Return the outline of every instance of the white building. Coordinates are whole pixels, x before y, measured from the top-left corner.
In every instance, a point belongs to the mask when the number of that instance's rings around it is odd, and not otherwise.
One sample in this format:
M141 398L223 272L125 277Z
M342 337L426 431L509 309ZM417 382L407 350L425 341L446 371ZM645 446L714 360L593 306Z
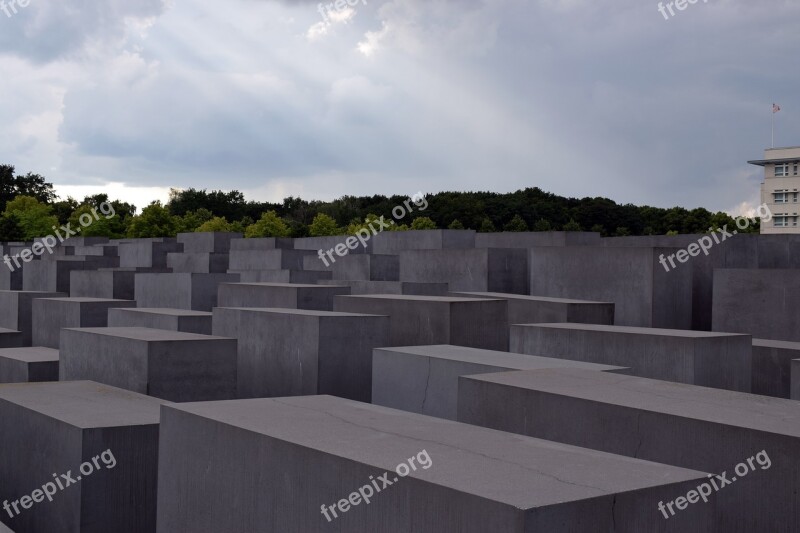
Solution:
M773 214L773 219L769 222L762 221L760 230L762 234L800 233L800 226L798 226L798 214L800 207L798 200L798 193L800 189L800 147L765 149L764 160L754 160L747 163L764 167L765 171L765 179L761 186L761 202L766 205Z

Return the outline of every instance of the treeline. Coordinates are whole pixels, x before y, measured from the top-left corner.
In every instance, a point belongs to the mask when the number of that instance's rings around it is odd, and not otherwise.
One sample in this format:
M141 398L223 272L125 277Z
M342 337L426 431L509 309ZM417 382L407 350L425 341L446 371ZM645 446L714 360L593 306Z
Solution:
M231 231L244 233L248 237L286 236L291 237L320 236L353 233L376 218L383 216L392 221L392 209L409 200L408 196L344 196L331 202L311 201L290 197L278 203L248 201L240 191L172 190L168 203L153 202L140 212L131 204L108 198L103 194L86 197L81 201L57 198L52 185L38 174L15 175L14 166L0 164L0 241L26 240L51 234L53 227L70 223L74 228L81 215L108 203L113 209L114 216L103 217L81 231L81 235L117 238L170 237L182 232L207 231ZM678 207L668 209L628 204L620 205L607 198L564 198L533 187L511 193L471 192L443 192L425 196L427 208L413 210L391 229L396 230L433 229L437 228L472 229L482 232L505 231L595 231L607 236L701 233L735 223L730 216L722 212L713 213L703 208L689 210ZM757 223L750 225L747 231L759 232Z

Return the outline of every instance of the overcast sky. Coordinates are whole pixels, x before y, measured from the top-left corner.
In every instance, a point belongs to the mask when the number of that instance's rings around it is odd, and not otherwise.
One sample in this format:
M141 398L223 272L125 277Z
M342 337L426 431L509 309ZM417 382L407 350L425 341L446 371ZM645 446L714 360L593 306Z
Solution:
M364 0L323 20L317 2L258 0L31 0L29 5L0 18L0 162L45 175L63 196L105 192L143 207L153 199L166 199L169 188L241 189L250 199L277 201L290 195L326 200L341 196L467 190L511 191L534 186L568 197L605 196L621 203L698 207L735 212L757 204L761 169L746 164L770 146L772 101L783 107L776 117L776 146L800 146L800 70L798 66L800 3L796 0L700 0L666 20L653 0Z

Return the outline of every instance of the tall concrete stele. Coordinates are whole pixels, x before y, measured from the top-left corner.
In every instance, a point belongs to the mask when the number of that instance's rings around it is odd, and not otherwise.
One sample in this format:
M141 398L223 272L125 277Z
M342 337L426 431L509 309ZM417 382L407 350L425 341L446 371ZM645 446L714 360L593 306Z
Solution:
M800 233L800 225L798 225L798 214L800 207L798 196L800 189L800 147L766 148L764 159L748 161L748 163L764 167L765 171L765 179L761 186L761 203L767 205L773 215L771 222L761 222L761 234Z

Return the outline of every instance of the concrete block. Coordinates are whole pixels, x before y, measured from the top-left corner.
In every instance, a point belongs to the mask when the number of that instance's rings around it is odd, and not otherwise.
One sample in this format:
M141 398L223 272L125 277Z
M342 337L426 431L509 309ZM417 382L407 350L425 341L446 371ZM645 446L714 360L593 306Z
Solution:
M778 341L759 339L752 339L752 393L761 395L785 398L791 398L792 374L792 360L800 358L800 343L796 342Z
M112 299L133 300L135 296L135 270L112 269L110 270L73 270L70 274L70 296Z
M509 232L487 233L477 233L475 237L475 248L529 248L537 246L596 246L601 244L601 233L585 232L575 232L553 231L551 232Z
M335 257L336 261L332 265L333 279L375 281L398 281L400 264L399 256L395 255L375 255L359 254L357 255L349 255L342 257Z
M712 531L715 503L695 505L668 521L657 515L657 502L683 494L707 478L704 473L538 440L328 396L174 405L163 407L160 435L158 533L244 531L299 533L328 530L390 533L455 531L462 533L555 531L700 532ZM378 492L366 503L355 505L328 522L320 508L336 504L374 479L379 488L382 475L392 486ZM417 469L397 467L412 460Z
M373 351L372 403L378 405L431 416L453 420L457 420L458 392L458 376L509 371L567 367L601 371L628 372L625 368L566 360L449 345L433 345L412 347L378 348Z
M73 246L70 255L89 256L119 257L118 245L114 244L96 244L98 245L84 246Z
M717 388L751 392L752 340L748 335L705 332L581 324L530 324L511 326L510 352L629 367L632 375Z
M505 326L507 322L508 304L503 300L474 299L464 298L396 295L366 295L362 296L337 296L334 301L334 311L383 315L390 316L389 346L399 346L449 344L496 350L506 350L508 346L508 330Z
M198 252L196 253L171 253L167 254L167 265L173 272L192 273L226 273L229 266L229 255L226 253L208 253Z
M32 346L32 300L39 298L46 298L63 297L68 296L64 293L52 292L22 291L0 291L0 328L4 328L19 331L23 334L23 346Z
M139 306L145 308L176 308L210 312L217 304L217 292L220 284L239 282L239 276L234 274L162 273L137 273L135 277L135 296Z
M713 317L713 330L746 333L760 339L791 341L800 341L800 311L794 303L800 296L800 270L772 269L714 269Z
M40 291L69 293L71 272L77 270L96 270L100 268L111 268L119 266L119 259L114 257L88 256L68 256L64 257L50 256L43 256L43 260L27 263L23 270L23 290L30 291Z
M0 328L0 348L14 348L23 346L23 334L19 331L4 328Z
M790 395L791 399L796 400L800 400L800 359L792 360L791 367L791 388Z
M141 267L158 268L163 269L167 268L167 254L183 252L183 244L177 242L173 239L152 240L148 239L138 239L119 243L119 249L120 267Z
M60 333L62 328L100 327L107 327L108 309L120 307L127 308L136 306L136 301L90 298L56 298L34 299L32 303L32 345L59 349Z
M373 242L371 254L396 255L403 251L418 250L470 249L475 247L476 235L475 230L423 230L421 231L393 232L385 231L374 236L370 242Z
M12 348L0 349L0 383L18 383L59 381L59 350L41 347L29 347L27 348Z
M335 280L321 280L317 282L320 285L339 285L350 286L352 295L385 294L430 296L447 296L449 293L449 287L447 283L422 283L390 281Z
M508 301L509 315L509 324L552 323L568 322L613 325L614 321L614 304L609 302L602 302L531 296L505 293L485 292L453 292L453 296L496 299L504 299Z
M333 311L333 297L340 295L350 295L350 288L345 286L331 286L272 283L226 283L219 286L218 303L220 307L243 307L282 308Z
M327 265L316 255L306 255L303 259L303 265L302 269L305 271L324 272L333 272L333 264L329 260Z
M229 273L239 274L242 283L282 283L305 284L315 284L320 280L330 280L332 276L331 271L316 271L294 270L283 269L279 270L267 270L235 271L229 270Z
M329 250L335 249L340 244L344 245L346 241L350 236L345 235L341 236L311 237L294 239L294 248L297 250L304 250L312 253L316 256L320 250L324 253ZM348 254L358 254L371 253L374 238L367 241L366 248L360 244L354 249L348 251ZM321 260L317 259L318 263L322 264Z
M451 291L464 291L497 292L529 294L529 276L527 250L519 249L460 249L458 250L429 250L405 251L400 254L400 280L414 282L448 282Z
M688 268L679 268L666 272L659 262L659 256L678 252L673 248L606 248L595 246L574 247L535 247L530 250L530 295L615 302L615 321L616 325L631 326L690 329L692 322L692 270Z
M235 239L231 241L230 251L260 250L283 249L294 249L294 240L291 238L247 238L245 239Z
M0 290L22 290L23 286L23 269L17 269L15 266L13 271L6 265L4 264L0 266Z
M304 258L312 256L317 257L314 251L278 249L272 249L262 250L256 249L254 250L235 250L231 251L229 269L234 271L251 270L280 270L284 269L295 270L303 270L303 262Z
M221 254L227 254L231 248L231 243L235 240L239 240L243 239L242 233L224 232L196 232L192 233L179 233L176 240L183 245L183 252L192 254L196 253Z
M389 322L388 317L382 316L289 309L248 309L219 307L214 310L213 334L235 338L238 342L238 397L243 398L328 394L369 402L371 398L372 364L372 349L387 345Z
M181 309L159 308L116 308L108 310L108 327L135 327L168 330L205 335L212 335L212 313Z
M800 411L795 401L616 374L572 369L539 370L460 377L458 417L460 421L510 432L706 472L726 473L731 484L723 487L718 494L720 509L716 531L737 532L800 530L800 501L796 496L800 484ZM756 464L753 458L762 451L767 455ZM746 464L748 458L755 464L752 468Z
M156 500L158 449L159 400L91 382L58 382L0 385L0 448L3 452L0 462L0 501L16 501L57 477L65 485L72 484L61 476L70 474L75 483L56 492L52 502L35 503L12 520L3 510L3 520L17 532L80 533L100 532L147 533L156 531Z
M236 339L144 328L69 328L62 330L59 368L61 380L90 380L174 402L225 400L236 398Z

